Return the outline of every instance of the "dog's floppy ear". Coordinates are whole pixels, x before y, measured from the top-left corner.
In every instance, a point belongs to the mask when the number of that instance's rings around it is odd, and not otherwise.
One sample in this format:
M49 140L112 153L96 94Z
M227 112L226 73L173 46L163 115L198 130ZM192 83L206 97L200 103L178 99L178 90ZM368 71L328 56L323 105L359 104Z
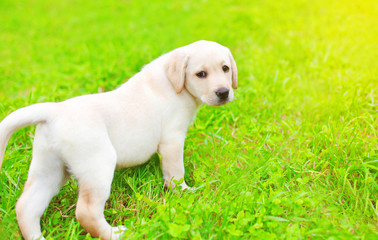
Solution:
M238 85L238 73L236 63L231 52L232 51L229 51L229 55L231 63L232 77L232 87L233 89L237 89Z
M166 62L165 70L167 77L171 83L175 90L177 94L181 93L184 87L186 75L186 69L188 62L189 57L183 53L177 51L173 52L172 52L170 57L167 63Z

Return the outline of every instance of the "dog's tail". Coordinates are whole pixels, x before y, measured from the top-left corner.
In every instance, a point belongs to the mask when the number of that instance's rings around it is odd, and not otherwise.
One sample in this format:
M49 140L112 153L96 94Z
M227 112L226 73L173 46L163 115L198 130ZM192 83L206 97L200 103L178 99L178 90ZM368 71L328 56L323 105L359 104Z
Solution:
M6 146L11 136L17 129L25 127L31 125L33 125L47 121L50 112L52 108L55 103L39 103L30 106L19 109L13 112L5 118L0 123L0 170L2 163Z

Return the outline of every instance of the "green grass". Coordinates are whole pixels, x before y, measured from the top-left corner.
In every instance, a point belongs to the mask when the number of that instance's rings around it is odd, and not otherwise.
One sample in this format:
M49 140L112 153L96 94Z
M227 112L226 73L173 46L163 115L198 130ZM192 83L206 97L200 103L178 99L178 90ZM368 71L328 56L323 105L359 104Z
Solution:
M112 186L112 193L105 210L106 219L113 224L125 224L129 229L125 235L131 239L174 239L178 238L199 239L378 239L378 148L377 137L378 43L378 1L297 0L287 1L262 0L181 2L177 1L72 1L47 1L37 0L21 1L1 0L0 5L0 120L15 109L37 102L59 101L76 96L115 88L140 70L142 66L167 51L200 39L214 40L228 46L233 53L239 67L239 88L232 103L218 108L203 106L188 132L185 149L186 180L190 185L200 188L195 192L164 191L159 156L153 156L150 162L139 167L117 171ZM9 143L0 175L0 233L3 239L21 239L14 211L15 203L23 188L31 158L33 127L17 131ZM91 239L74 217L77 188L75 181L71 179L52 201L42 220L44 235L53 239Z

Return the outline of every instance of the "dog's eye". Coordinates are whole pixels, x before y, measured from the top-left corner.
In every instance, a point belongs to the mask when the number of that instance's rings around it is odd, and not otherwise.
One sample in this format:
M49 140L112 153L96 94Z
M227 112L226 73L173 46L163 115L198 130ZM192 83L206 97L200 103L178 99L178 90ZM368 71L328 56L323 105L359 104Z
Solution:
M225 73L227 73L229 71L229 67L225 65L224 64L223 68L222 68Z
M200 78L205 78L207 75L207 73L203 71L199 72L195 75Z

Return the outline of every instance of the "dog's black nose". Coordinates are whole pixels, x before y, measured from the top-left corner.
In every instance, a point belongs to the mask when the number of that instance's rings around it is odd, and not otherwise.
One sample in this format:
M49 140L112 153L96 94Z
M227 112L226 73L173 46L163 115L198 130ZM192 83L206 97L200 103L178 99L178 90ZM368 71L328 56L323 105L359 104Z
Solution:
M222 100L224 100L228 98L229 94L229 89L225 88L221 88L216 91L216 95Z

